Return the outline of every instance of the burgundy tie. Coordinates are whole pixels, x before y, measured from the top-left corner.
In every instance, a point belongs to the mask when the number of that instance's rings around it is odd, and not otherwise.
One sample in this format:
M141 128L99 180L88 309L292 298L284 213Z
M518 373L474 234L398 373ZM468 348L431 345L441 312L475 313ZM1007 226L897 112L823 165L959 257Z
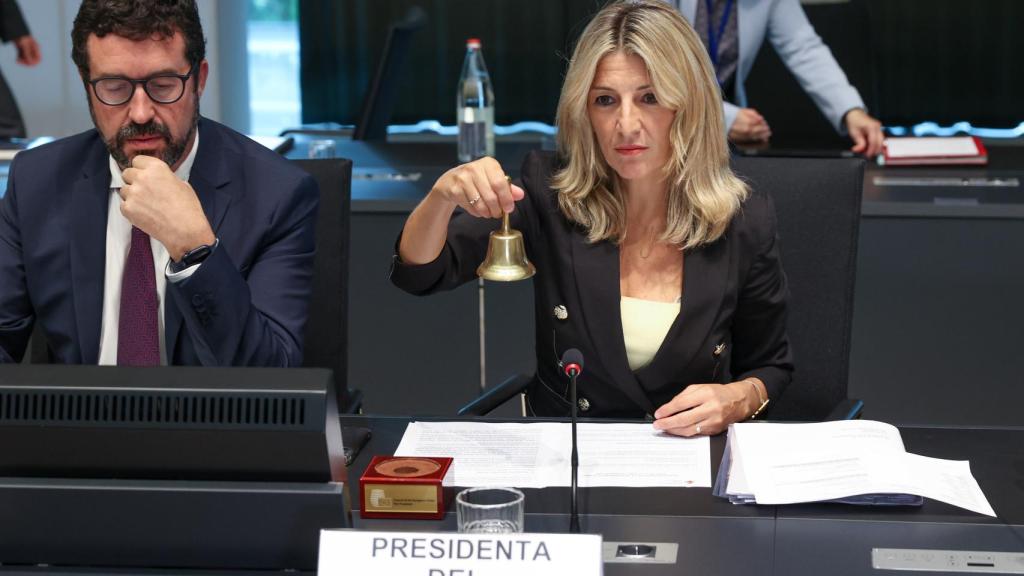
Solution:
M130 247L123 275L120 303L118 338L117 364L123 366L156 366L160 364L158 322L158 300L152 251L148 234L133 226Z

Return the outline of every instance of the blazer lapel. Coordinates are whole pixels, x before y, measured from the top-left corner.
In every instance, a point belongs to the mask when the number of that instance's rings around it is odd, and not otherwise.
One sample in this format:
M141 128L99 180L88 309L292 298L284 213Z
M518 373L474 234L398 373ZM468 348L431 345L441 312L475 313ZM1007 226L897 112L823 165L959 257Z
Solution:
M684 256L684 274L681 310L666 336L665 340L651 364L640 371L640 378L647 377L649 368L669 379L676 378L681 374L687 374L687 367L693 362L713 327L721 307L728 278L730 252L727 248L727 239L723 238L708 246L687 252ZM656 382L654 386L663 385L670 382Z
M223 144L216 127L204 119L200 119L199 128L200 138L195 160L188 181L195 191L215 235L219 237L218 231L227 212L233 196L234 188L231 184L231 177L226 155L221 153ZM164 312L165 328L165 336L168 364L174 364L177 338L183 322L182 312L167 299Z
M71 256L70 273L81 364L98 364L100 334L102 320L105 262L106 231L108 218L110 176L107 152L102 143L98 141L85 165L86 169L75 183L72 193L71 206L73 217L70 252Z
M588 243L586 237L575 230L572 235L573 264L580 301L584 311L584 320L596 353L612 379L633 400L648 413L653 413L654 406L628 366L621 321L619 249L611 242Z

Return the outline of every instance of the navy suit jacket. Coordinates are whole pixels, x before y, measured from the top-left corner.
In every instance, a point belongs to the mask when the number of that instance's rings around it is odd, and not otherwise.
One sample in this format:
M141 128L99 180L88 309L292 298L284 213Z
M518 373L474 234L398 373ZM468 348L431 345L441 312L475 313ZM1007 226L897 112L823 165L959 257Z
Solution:
M246 137L205 118L199 121L199 146L189 180L220 243L190 278L178 283L167 283L164 307L164 331L168 364L219 366L244 365L301 366L303 337L310 295L315 245L314 231L320 193L312 177ZM98 132L91 130L17 155L10 169L7 193L0 201L0 363L20 360L35 322L40 323L55 361L72 364L98 363L104 283L106 234L110 181L109 154Z
M636 418L653 412L692 383L725 383L752 376L762 379L771 398L777 399L791 379L793 364L786 329L787 282L778 255L774 206L769 197L754 190L723 236L715 242L680 254L684 262L681 310L652 362L636 371L629 368L621 321L619 247L610 241L590 243L584 230L565 219L558 206L557 195L548 185L558 166L554 153L533 152L525 159L521 173L526 195L509 219L523 233L529 260L537 267L534 285L537 374L527 392L528 410L539 417L568 415L567 382L556 363L567 348L578 348L585 357L585 368L578 381L580 398L587 398L585 416ZM445 248L434 262L416 266L395 261L391 278L396 285L416 295L450 289L476 278L475 269L485 258L489 233L495 229L495 221L459 213L450 221ZM563 307L566 314L555 314L555 307Z

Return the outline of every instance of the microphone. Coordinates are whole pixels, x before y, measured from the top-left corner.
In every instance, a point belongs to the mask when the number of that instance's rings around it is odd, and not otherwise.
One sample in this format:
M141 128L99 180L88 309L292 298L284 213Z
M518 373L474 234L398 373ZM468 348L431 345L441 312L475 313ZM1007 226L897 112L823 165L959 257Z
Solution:
M580 533L580 528L577 507L578 452L577 445L577 378L582 372L584 362L582 353L578 349L572 348L563 353L560 363L561 368L570 380L571 410L571 490L570 513L570 533Z
M565 351L562 356L560 363L559 363L565 374L571 378L575 377L582 373L584 361L582 353L578 349L572 348Z

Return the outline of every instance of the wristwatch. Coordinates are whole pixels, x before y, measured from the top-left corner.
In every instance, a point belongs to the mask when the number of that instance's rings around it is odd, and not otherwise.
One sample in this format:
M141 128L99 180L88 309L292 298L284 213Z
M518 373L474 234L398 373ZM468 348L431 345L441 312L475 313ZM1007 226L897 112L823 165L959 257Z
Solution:
M185 253L178 262L171 262L170 265L172 272L180 272L192 266L202 263L213 251L219 242L218 238L213 245L201 245Z

